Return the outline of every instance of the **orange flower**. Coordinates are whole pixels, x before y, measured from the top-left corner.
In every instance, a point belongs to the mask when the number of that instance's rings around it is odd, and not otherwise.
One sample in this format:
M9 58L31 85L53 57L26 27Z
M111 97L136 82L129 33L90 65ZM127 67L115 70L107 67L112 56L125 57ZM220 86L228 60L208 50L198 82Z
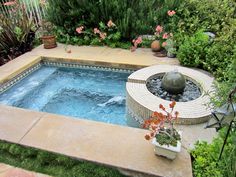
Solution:
M175 107L176 103L177 102L173 101L171 102L173 103L169 104L169 107L173 109Z
M176 120L178 118L179 112L177 111L176 110L173 114L173 110L177 102L173 101L169 104L169 106L171 109L170 111L166 111L165 107L161 104L160 103L159 108L163 110L162 112L153 112L150 118L145 120L144 121L143 127L148 128L148 129L150 132L150 134L147 134L145 137L146 140L149 140L155 137L156 134L160 133L160 129L163 129L167 123L169 124L169 128L173 128L173 123L172 121Z
M165 107L161 104L160 103L159 108L165 111Z
M158 116L158 112L154 111L156 112L153 112L152 117L157 117Z

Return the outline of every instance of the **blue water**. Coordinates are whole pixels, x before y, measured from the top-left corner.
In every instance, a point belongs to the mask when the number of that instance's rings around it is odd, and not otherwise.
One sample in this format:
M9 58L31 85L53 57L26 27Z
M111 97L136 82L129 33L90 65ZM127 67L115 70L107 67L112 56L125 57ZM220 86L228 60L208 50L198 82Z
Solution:
M106 71L87 69L74 69L43 66L41 68L25 78L21 81L0 95L0 104L4 104L39 111L64 115L109 123L122 125L126 125L125 114L125 84L129 75L128 73Z

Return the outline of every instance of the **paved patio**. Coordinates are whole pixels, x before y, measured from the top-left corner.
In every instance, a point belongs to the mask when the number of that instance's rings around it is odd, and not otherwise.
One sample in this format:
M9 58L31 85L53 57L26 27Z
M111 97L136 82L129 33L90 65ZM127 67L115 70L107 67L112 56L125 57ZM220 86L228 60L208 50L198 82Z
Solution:
M25 170L18 168L8 165L1 163L0 164L0 177L50 177L50 176L43 174L33 172Z
M182 150L173 162L164 158L155 156L153 151L153 147L150 142L144 140L145 130L85 120L77 120L63 116L27 110L8 106L0 105L0 139L16 143L70 156L76 158L90 161L111 166L125 170L129 170L156 176L181 177L192 177L191 161L190 156L187 150L189 147L193 147L194 142L199 139L210 141L215 134L215 130L204 130L204 124L185 126L179 126L184 132ZM55 58L52 60L61 60L81 62L91 64L101 64L105 65L110 63L111 66L118 67L127 65L129 67L143 67L158 64L178 64L177 59L161 58L154 57L150 49L140 49L133 53L127 50L117 49L112 49L105 47L79 47L71 46L72 53L69 54L65 52L63 46L59 44L59 48L48 50L42 49L42 45L31 52L21 56L5 65L0 68L0 84L4 83L24 70L38 62L43 58Z

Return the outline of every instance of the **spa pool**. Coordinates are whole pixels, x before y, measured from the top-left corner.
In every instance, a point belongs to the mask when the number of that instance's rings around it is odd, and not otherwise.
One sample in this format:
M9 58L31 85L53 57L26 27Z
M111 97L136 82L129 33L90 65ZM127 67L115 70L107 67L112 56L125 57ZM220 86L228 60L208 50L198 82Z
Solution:
M95 69L95 67L75 68L58 67L45 65L41 65L38 69L0 94L0 104L3 104L28 109L45 112L52 113L79 118L121 125L126 125L125 114L125 85L128 77L132 72L128 70L119 70L114 71L111 69Z

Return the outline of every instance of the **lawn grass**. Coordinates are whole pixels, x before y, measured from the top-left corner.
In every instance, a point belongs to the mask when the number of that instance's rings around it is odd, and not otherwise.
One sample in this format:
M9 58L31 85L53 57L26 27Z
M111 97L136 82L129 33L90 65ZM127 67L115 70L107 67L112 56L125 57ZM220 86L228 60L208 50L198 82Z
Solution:
M33 148L23 146L15 144L0 140L0 162L5 163L10 165L28 170L46 174L54 176L63 177L120 177L125 176L118 172L118 170L104 166L89 162L76 160L66 156L53 153Z

